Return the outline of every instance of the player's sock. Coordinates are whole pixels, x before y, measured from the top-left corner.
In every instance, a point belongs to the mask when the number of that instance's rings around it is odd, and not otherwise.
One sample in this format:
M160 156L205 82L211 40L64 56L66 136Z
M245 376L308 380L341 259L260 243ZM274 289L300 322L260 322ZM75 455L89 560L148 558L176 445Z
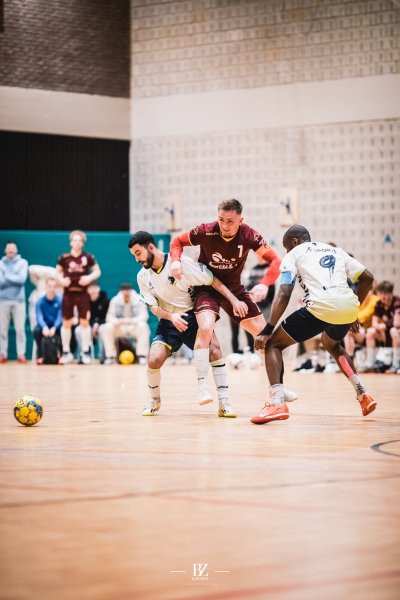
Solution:
M71 328L62 327L61 330L61 336L63 352L65 353L69 353L70 351L70 347L71 337L72 333Z
M209 367L209 349L194 349L194 362L198 381L200 389L208 388L207 376Z
M161 374L160 369L151 369L149 366L147 369L147 380L151 398L155 400L160 398L160 388Z
M361 395L367 391L363 384L362 383L358 374L356 373L350 377L349 378L350 383L352 384L356 392L357 396Z
M220 403L229 399L229 391L227 371L226 365L224 359L221 359L214 361L211 363L213 378L217 389L218 397Z
M91 329L89 326L85 327L81 326L81 336L82 350L85 354L86 353L90 351L91 339Z
M399 366L400 364L400 348L394 347L393 350L393 354L392 365L397 366Z
M367 348L366 351L366 358L367 364L371 365L374 363L375 359L375 348Z
M275 384L270 387L270 395L271 403L276 405L283 404L285 401L284 396L285 392L283 384Z

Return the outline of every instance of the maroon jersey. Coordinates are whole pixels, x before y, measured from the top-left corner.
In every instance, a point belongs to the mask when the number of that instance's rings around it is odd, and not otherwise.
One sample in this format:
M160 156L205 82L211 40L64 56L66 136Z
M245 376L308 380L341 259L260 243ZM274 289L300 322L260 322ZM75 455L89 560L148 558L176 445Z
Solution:
M220 229L217 221L200 225L190 230L188 235L191 245L200 245L201 249L200 255L198 261L206 265L212 273L228 287L241 286L241 274L243 270L250 250L256 251L261 247L265 247L266 251L270 250L269 245L256 230L243 223L239 227L238 231L233 238L225 239L221 236Z
M389 330L393 325L394 316L400 314L400 297L393 296L392 302L388 308L385 308L381 300L378 300L375 306L374 315L381 319Z
M57 264L61 266L63 270L63 276L71 278L71 283L69 287L64 290L68 292L79 292L87 289L87 286L80 286L79 281L80 277L88 275L93 267L96 263L94 256L83 251L78 257L74 257L71 253L66 253L61 256L60 257Z

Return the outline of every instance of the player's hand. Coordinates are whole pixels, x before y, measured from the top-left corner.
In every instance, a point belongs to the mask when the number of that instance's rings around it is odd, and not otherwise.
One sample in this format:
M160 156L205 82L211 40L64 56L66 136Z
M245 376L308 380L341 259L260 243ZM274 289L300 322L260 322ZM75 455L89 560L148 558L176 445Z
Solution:
M255 337L255 339L254 346L255 350L259 350L262 351L264 350L267 343L271 336L269 335L259 335Z
M173 313L171 316L171 321L178 331L182 332L186 331L188 327L188 322L182 317L187 316L187 313Z
M56 331L55 327L53 327L49 329L49 337L54 337L54 336L56 332Z
M245 318L248 312L248 307L246 303L235 299L236 300L232 303L233 311L234 315L239 317L241 318Z
M182 266L181 261L177 260L176 260L172 262L170 270L171 272L172 278L173 276L176 280L180 280L182 277Z
M42 333L44 337L48 337L49 335L49 329L47 326L42 329Z
M62 278L61 279L61 285L66 288L67 286L68 288L71 284L71 279L68 277L64 277Z
M87 276L81 276L79 280L79 285L84 286L86 286L90 284L91 283L91 279L90 276L86 275Z
M358 333L360 330L360 323L357 319L351 326L350 328L350 332L352 332L354 334Z
M265 299L268 293L268 286L267 286L263 284L258 284L252 288L249 292L250 296L254 302L259 302Z

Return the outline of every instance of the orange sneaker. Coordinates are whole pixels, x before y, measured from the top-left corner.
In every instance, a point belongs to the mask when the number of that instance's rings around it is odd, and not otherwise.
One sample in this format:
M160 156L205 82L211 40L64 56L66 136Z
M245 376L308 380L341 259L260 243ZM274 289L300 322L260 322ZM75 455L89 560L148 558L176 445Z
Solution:
M364 393L357 397L357 398L361 406L363 416L366 416L375 410L377 403L372 396L366 393Z
M252 423L257 424L264 424L276 420L285 420L289 418L289 409L285 403L277 405L271 403L267 403L263 408L260 413L256 415L250 419Z

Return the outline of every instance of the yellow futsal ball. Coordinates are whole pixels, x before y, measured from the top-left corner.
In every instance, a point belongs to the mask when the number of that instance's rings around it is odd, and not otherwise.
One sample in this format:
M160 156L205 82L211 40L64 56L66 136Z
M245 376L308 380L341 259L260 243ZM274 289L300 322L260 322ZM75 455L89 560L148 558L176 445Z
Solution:
M16 402L14 409L14 415L17 421L21 424L27 426L31 426L37 424L41 420L43 413L43 408L38 398L30 395L26 395L19 398Z
M128 365L133 363L135 359L133 352L129 350L123 350L119 355L119 359L120 363L124 365Z

